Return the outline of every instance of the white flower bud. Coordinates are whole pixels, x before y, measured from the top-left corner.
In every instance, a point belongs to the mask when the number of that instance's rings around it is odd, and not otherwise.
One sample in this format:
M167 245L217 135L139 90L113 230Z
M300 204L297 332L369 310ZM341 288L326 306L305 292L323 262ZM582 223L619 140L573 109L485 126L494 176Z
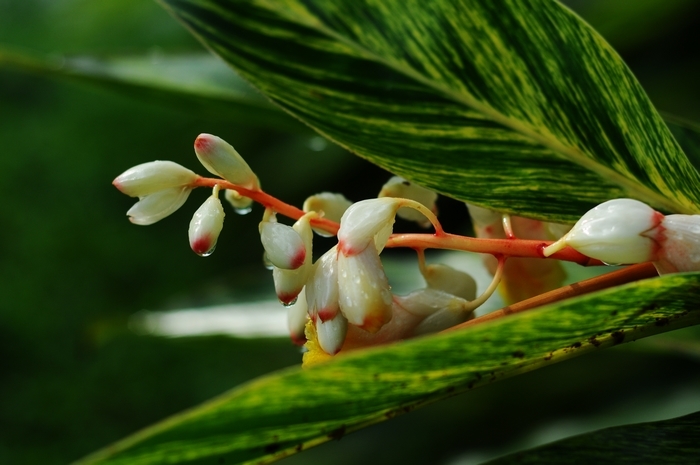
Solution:
M308 319L308 309L305 296L305 290L303 289L299 295L299 297L296 303L288 308L287 321L290 337L293 343L299 346L303 346L306 341L305 332L305 326Z
M389 284L377 251L372 240L360 253L348 256L341 252L338 256L338 280L340 309L349 322L371 333L377 332L382 326L391 320L392 297Z
M502 214L492 210L467 203L466 205L472 221L476 227L485 227L500 224L502 220Z
M667 215L663 220L658 235L661 246L658 252L658 260L654 262L659 274L678 272L700 271L700 215L682 215Z
M377 250L382 250L392 230L395 216L402 199L390 198L384 198L363 200L352 205L344 214L341 219L341 225L338 233L339 249L343 255L352 255L361 253L370 243L374 242Z
M260 223L260 229L261 241L267 255L267 259L276 267L286 270L295 270L305 263L307 251L304 243L299 233L289 226L280 223L267 221Z
M544 255L549 256L568 246L589 257L613 264L624 264L641 263L655 259L658 247L654 237L656 233L655 229L662 221L663 215L642 202L631 199L616 199L602 203L585 214L563 238L544 249Z
M194 214L190 223L188 233L190 246L193 251L201 256L208 256L214 251L220 233L223 227L223 223L225 214L221 202L218 197L218 188L214 188L214 192L200 207Z
M219 137L208 134L200 134L195 141L194 146L195 152L199 160L206 169L213 174L221 177L232 183L251 189L255 189L259 187L259 183L257 177L245 161L232 146Z
M127 213L131 222L138 225L149 225L157 222L173 213L183 205L191 192L191 188L187 187L175 187L166 189L141 197L139 201L130 208Z
M421 186L412 183L398 176L394 176L387 181L383 186L378 196L380 198L386 197L403 198L410 199L420 203L435 213L437 212L436 202L438 195L434 192ZM404 207L399 209L397 213L399 217L409 221L413 221L426 228L431 225L430 221L421 213L411 208Z
M333 319L339 311L339 291L337 265L337 249L334 247L328 251L316 262L306 287L306 296L308 305L309 313L315 320L317 316L323 322Z
M467 311L454 307L448 307L439 310L427 317L414 328L412 335L417 336L438 332L464 322L474 317L472 311Z
M341 194L327 192L324 192L308 197L303 204L303 212L316 212L322 215L323 217L332 221L339 222L344 213L353 203L350 201Z
M305 256L302 265L297 268L292 270L282 269L276 266L273 269L273 278L278 299L285 305L290 305L296 302L297 298L307 281L312 268L311 260L312 256L312 243L313 235L310 224L311 217L315 216L315 212L303 216L293 225L293 229L300 236L305 248Z
M402 308L411 313L418 316L428 316L433 314L440 310L448 308L458 311L468 305L467 301L446 292L436 289L424 288L412 292L405 296L394 296L395 300Z
M316 320L316 330L318 338L318 343L323 351L330 355L334 355L338 353L342 347L348 330L348 320L339 313L333 318L326 321Z
M135 166L126 171L113 180L113 185L123 193L132 197L142 197L167 189L186 186L196 180L198 176L193 172L176 163L169 161L154 161Z
M232 189L226 189L225 192L225 198L232 207L237 211L241 213L247 213L251 211L251 207L253 203L252 199L241 195L236 191Z
M477 287L476 282L472 276L467 273L455 269L449 266L441 264L433 264L427 266L424 273L424 278L429 288L440 290L457 297L470 301L475 299Z

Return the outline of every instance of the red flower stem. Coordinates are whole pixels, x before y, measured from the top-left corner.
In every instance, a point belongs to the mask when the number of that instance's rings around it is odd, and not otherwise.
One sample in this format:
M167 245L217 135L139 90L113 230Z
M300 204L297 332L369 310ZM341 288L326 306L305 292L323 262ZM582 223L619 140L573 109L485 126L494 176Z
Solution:
M390 237L386 247L404 247L416 249L440 249L466 251L511 257L546 258L541 251L553 241L542 241L514 239L481 239L447 233L440 229L434 234L394 234ZM304 215L303 211L274 197L259 189L249 189L218 178L209 178L199 177L192 183L191 187L208 187L212 188L217 185L224 189L232 189L262 205L292 219L297 220ZM603 265L600 261L589 258L568 247L547 258L574 262L586 266ZM324 218L312 218L311 225L332 234L337 234L340 224Z

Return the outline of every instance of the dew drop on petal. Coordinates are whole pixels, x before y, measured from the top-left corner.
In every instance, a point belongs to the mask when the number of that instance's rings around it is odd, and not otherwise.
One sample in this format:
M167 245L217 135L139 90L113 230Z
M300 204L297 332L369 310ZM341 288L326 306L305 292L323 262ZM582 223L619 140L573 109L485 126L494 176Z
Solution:
M264 252L263 255L263 264L265 268L269 270L273 270L274 269L274 265L272 263L269 259L266 252Z
M295 298L288 302L283 302L281 299L280 302L284 307L288 308L296 304L298 297L295 297Z
M210 248L210 249L205 252L202 253L198 253L196 254L202 257L207 257L213 254L216 248L216 244Z
M246 215L252 211L252 206L248 206L248 207L241 208L235 207L237 208L234 208L235 213L239 214L240 215Z

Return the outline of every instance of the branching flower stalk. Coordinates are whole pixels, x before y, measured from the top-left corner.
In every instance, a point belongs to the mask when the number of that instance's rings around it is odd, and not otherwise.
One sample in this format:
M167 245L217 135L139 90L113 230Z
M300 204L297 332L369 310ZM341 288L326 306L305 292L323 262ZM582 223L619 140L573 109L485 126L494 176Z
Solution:
M140 199L127 213L134 224L149 225L169 215L183 205L193 188L210 187L213 193L195 213L189 229L190 247L203 257L212 254L225 219L219 195L223 189L226 200L240 212L248 212L253 201L266 208L260 227L262 245L271 266L278 299L289 308L289 331L293 342L306 345L305 364L314 364L339 352L404 339L461 325L470 325L566 298L573 294L613 286L625 279L642 279L656 273L648 266L602 277L570 289L561 288L473 321L473 311L485 302L497 288L507 270L508 259L554 259L586 265L603 265L602 261L623 264L652 262L660 273L700 269L700 254L685 253L700 248L700 225L697 216L677 215L666 216L633 199L611 200L586 213L576 225L556 242L542 239L519 239L516 226L543 230L542 223L469 206L479 238L446 233L436 216L436 194L396 176L384 185L378 198L352 203L339 194L321 193L307 199L302 210L263 191L256 175L233 147L215 135L201 134L194 143L195 153L204 167L218 178L203 177L173 162L157 161L132 167L112 182L123 193ZM417 252L419 269L427 285L404 296L392 295L379 255L384 248L410 248ZM425 249L466 251L492 255L493 281L478 298L474 280L468 274L442 264L426 264ZM392 233L396 215L433 229L433 233L411 234ZM339 243L313 262L313 233L337 237ZM277 222L278 214L295 221L293 227Z

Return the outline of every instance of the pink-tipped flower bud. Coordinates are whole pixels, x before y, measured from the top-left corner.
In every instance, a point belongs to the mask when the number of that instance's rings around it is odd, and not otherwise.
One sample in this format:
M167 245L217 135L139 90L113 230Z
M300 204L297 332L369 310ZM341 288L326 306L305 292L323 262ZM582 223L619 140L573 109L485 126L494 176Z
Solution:
M280 302L287 306L294 304L307 281L312 268L312 244L313 234L310 224L310 219L316 215L315 213L310 213L303 216L292 227L295 232L300 236L305 249L305 255L302 265L294 269L284 269L274 266L273 271L273 279L277 295Z
M348 329L348 320L341 314L337 314L334 318L326 321L318 320L315 322L319 345L323 351L330 355L336 355L342 348Z
M384 198L363 200L352 205L344 214L341 219L341 224L338 234L339 249L341 253L347 256L361 253L372 242L375 246L377 252L382 250L392 231L396 213L404 199L388 198Z
M328 251L315 263L309 280L306 286L306 295L309 313L314 320L317 318L324 322L335 318L339 311L339 293L337 263L337 249L334 247Z
M667 215L661 223L660 232L658 236L661 246L658 252L658 257L654 264L660 274L679 272L700 271L700 215L677 215Z
M215 248L220 233L223 227L223 223L225 214L221 202L218 197L218 189L214 187L214 193L200 207L194 214L189 226L188 234L191 249L200 256L208 256L212 254Z
M323 216L323 217L332 221L339 222L344 213L353 203L350 201L341 194L327 192L324 192L308 197L303 204L303 212L316 212Z
M389 284L377 251L371 238L368 245L361 252L347 256L341 251L338 255L338 281L340 310L349 322L371 333L375 333L385 324L391 320L392 314L392 297Z
M154 161L135 166L129 169L114 179L113 185L123 193L132 197L143 197L164 190L173 188L187 186L199 177L193 172L176 163L169 161Z
M379 198L388 197L411 199L423 205L434 213L437 213L436 201L438 196L437 193L416 184L414 184L399 176L394 176L387 181L383 186L378 196ZM421 213L415 209L403 207L399 209L397 213L399 217L409 221L413 221L426 228L431 225L430 221Z
M127 213L131 222L138 225L149 225L157 222L173 213L183 205L191 192L191 188L187 187L175 187L166 189L141 197L139 201L130 208Z
M260 229L261 241L266 253L267 259L275 266L284 270L294 270L300 267L305 263L307 251L305 244L298 232L291 227L280 223L268 221L260 223Z
M288 308L287 318L287 322L291 340L296 345L303 346L306 341L305 331L305 327L308 320L308 309L305 296L305 289L303 289L299 295L299 297L296 303Z
M232 146L219 137L208 134L200 134L195 141L194 146L195 152L199 160L206 169L213 174L221 177L232 183L251 189L255 189L259 187L259 183L257 177L245 161Z
M655 260L659 247L656 242L657 228L663 219L663 215L642 202L631 199L616 199L602 203L585 214L564 237L544 249L544 255L549 256L568 246L587 256L612 264L630 264Z
M434 264L426 266L423 276L429 288L439 290L468 301L475 300L477 287L476 282L472 276L467 273L455 269L449 266L441 264Z

